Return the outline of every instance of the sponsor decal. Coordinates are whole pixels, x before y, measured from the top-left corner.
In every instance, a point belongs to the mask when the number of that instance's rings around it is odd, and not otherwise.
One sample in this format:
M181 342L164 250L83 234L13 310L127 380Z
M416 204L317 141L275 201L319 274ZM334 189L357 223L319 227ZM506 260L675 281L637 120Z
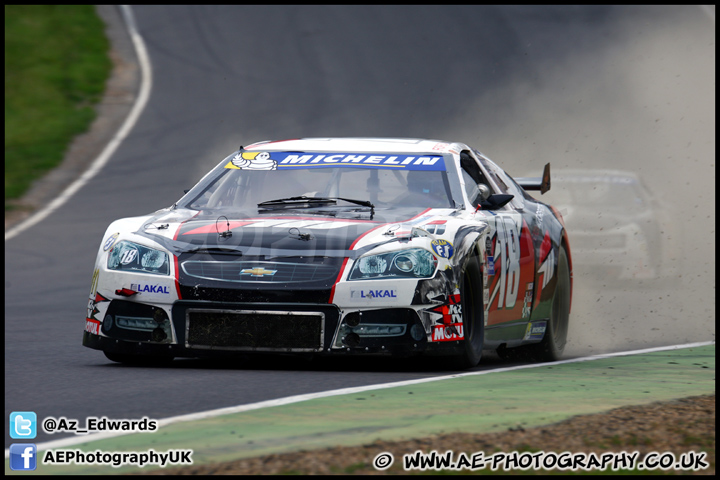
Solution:
M392 289L388 290L351 290L351 298L371 299L378 298L397 298L397 290Z
M88 302L87 311L87 320L98 320L95 316L99 311L96 304L109 301L109 299L98 293L93 294L92 293Z
M528 339L531 332L532 327L532 323L528 323L526 329L523 339L526 340Z
M273 170L277 169L277 161L270 159L269 153L265 152L242 152L244 153L235 155L231 161L231 165L236 169L255 170ZM230 168L227 165L226 168Z
M460 324L440 325L434 325L433 328L432 337L431 341L435 342L450 341L455 341L464 339L463 332L463 326L460 322Z
M400 169L406 170L445 171L443 156L437 155L389 155L338 153L275 152L245 152L237 155L224 167L228 169L261 170L287 170L301 168L319 168L354 167Z
M99 277L99 269L95 269L93 273L91 284L91 288L90 297L91 298L95 295L97 288Z
M453 245L449 241L441 239L436 239L431 242L431 245L434 252L440 257L449 259L453 256L454 250Z
M542 339L544 335L546 328L547 321L540 321L538 322L532 322L528 323L528 324L524 338L524 340L538 339Z
M241 275L250 275L253 277L262 277L266 275L269 276L273 276L278 270L269 270L262 267L256 267L251 269L244 269L241 271Z
M522 317L527 318L530 316L532 303L533 283L534 282L530 282L526 284L526 289L524 298L523 302Z
M430 311L443 314L442 322L446 324L458 323L462 323L462 313L461 298L459 292L448 296L448 303L434 308Z
M127 265L133 262L138 258L139 254L138 249L134 247L130 247L125 249L122 253L120 257L120 263L123 265Z
M87 317L85 327L85 331L95 335L99 335L100 329L100 321L88 318Z
M108 238L103 245L103 251L107 251L111 248L113 247L119 236L119 232L113 234L109 237Z
M151 293L155 293L170 294L168 286L158 285L135 284L131 284L131 290L140 293L144 292Z
M442 319L438 320L438 324L432 326L432 334L431 341L454 341L464 339L463 330L463 324L461 298L459 293L448 296L448 303L434 308L429 311L442 314Z
M487 257L488 273L490 275L495 275L494 258L492 255L488 255Z

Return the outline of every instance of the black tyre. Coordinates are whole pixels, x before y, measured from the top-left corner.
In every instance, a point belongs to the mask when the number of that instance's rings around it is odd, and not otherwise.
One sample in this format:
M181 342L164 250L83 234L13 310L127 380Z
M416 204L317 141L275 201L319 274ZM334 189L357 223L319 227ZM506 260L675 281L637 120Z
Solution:
M105 357L112 361L125 364L137 366L160 366L170 364L175 357L169 356L162 356L142 355L128 354L104 351Z
M565 249L561 244L558 254L557 281L556 287L552 302L550 318L543 338L540 343L526 347L534 360L539 361L555 361L561 359L566 343L569 324L569 317L571 294L570 274L568 260Z
M480 261L476 255L472 255L466 263L462 273L460 289L463 321L463 330L464 340L462 340L463 353L451 357L449 364L450 368L463 369L472 368L478 364L481 358L484 340L484 323L483 288Z

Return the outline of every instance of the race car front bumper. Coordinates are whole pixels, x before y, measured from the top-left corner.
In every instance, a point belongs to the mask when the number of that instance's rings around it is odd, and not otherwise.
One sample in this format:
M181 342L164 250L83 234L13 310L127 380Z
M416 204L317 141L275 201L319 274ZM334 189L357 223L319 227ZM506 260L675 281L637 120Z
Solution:
M452 354L460 348L460 341L436 343L428 341L428 334L417 310L412 308L385 308L344 311L332 304L282 303L246 303L181 300L173 303L169 318L164 309L155 306L113 299L98 333L84 331L83 345L111 353L184 357L228 356L250 353L289 353L327 355L331 354L390 355L407 356L423 353Z

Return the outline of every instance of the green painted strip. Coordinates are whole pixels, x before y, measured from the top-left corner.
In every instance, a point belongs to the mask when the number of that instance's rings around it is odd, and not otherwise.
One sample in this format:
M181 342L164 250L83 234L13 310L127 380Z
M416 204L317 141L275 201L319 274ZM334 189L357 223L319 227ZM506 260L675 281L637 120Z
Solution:
M71 447L86 451L148 451L164 452L170 449L192 449L194 464L226 461L240 458L341 445L362 445L377 440L399 440L452 432L484 433L504 430L521 425L525 428L558 422L575 415L595 413L622 406L642 404L715 392L715 344L706 346L566 364L551 364L528 369L459 378L332 397L166 426L153 433L134 434ZM35 474L105 474L143 471L136 467L111 468L106 466L48 466L39 464ZM6 473L12 473L6 460ZM157 466L148 466L145 471L154 470Z

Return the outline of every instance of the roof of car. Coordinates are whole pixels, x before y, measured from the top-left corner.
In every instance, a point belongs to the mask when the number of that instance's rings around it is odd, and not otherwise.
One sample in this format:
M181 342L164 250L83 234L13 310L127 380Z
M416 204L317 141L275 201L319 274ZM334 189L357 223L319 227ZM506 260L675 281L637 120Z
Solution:
M244 147L247 150L282 151L328 151L377 152L435 153L439 154L451 152L453 142L437 140L410 138L374 138L334 137L332 138L307 138L260 142Z

